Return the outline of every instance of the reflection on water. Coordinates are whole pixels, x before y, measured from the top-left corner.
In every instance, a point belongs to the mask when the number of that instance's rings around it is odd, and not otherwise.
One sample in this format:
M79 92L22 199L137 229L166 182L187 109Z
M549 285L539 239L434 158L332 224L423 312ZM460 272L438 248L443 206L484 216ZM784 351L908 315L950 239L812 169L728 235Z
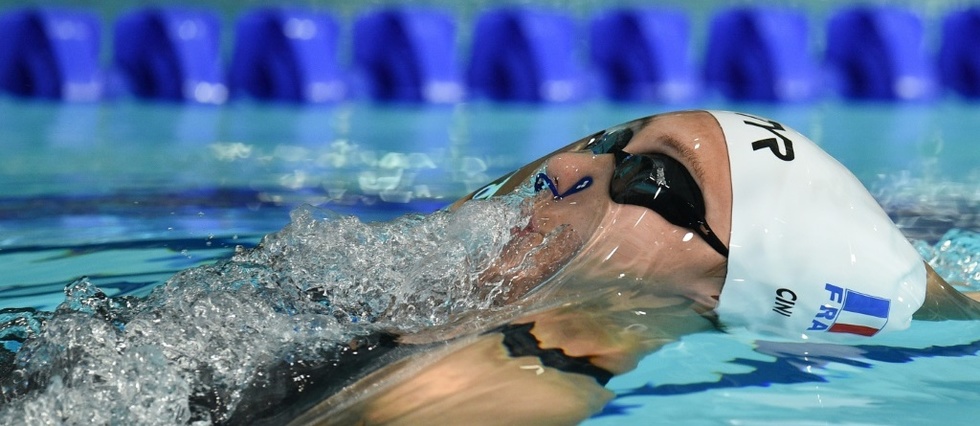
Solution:
M6 196L73 193L84 194L130 189L229 186L244 188L311 189L327 197L340 191L398 191L401 197L455 199L474 187L586 134L626 120L672 109L662 105L617 105L597 103L543 107L465 104L449 107L379 106L368 104L347 104L318 108L240 103L222 108L165 104L120 103L89 105L56 104L2 99L0 103L0 137L6 154L0 159L0 187ZM778 119L808 135L869 185L880 175L908 171L915 175L957 181L972 175L975 183L980 155L973 142L980 129L980 110L953 101L936 105L838 104L826 103L793 106L712 104L698 107L741 110Z
M306 108L284 105L236 104L222 108L184 105L131 103L80 105L19 102L0 100L0 136L7 154L0 161L0 187L6 196L89 194L119 191L211 187L216 186L305 192L319 202L351 195L366 195L394 203L421 198L451 200L589 131L588 111L570 107L513 109L490 106L425 107L345 104L331 107ZM605 127L616 118L594 124Z

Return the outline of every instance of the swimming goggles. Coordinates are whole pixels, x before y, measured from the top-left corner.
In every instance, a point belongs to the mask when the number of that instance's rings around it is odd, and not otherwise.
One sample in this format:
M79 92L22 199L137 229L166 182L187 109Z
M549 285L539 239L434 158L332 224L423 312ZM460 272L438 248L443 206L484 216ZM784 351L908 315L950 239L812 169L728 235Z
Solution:
M655 212L672 224L692 230L699 235L717 252L727 258L729 250L707 224L705 217L706 209L702 192L692 176L683 164L671 157L661 154L631 154L623 151L635 132L629 127L623 127L595 135L585 147L596 154L613 154L615 158L615 167L609 189L609 193L613 201L647 208Z

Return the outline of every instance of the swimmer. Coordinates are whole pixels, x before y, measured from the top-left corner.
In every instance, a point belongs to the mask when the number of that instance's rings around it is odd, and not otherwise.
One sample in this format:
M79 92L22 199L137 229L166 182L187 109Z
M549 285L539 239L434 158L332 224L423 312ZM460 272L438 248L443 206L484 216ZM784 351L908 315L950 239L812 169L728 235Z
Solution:
M611 377L631 371L643 356L689 332L742 329L799 341L853 341L907 328L913 320L980 319L980 305L942 280L922 259L856 178L804 136L775 121L751 115L716 111L687 111L646 117L588 136L503 177L453 204L450 208L530 188L535 194L526 202L532 218L524 229L517 229L501 260L481 278L505 284L509 289L498 315L475 322L489 325L481 331L454 325L398 338L400 344L425 349L367 375L294 418L292 424L575 424L598 412L613 395L603 387Z
M908 327L912 319L976 319L977 304L942 281L920 258L856 178L804 137L776 122L745 114L700 111L665 114L641 119L591 135L502 178L430 217L407 217L384 224L363 224L351 218L326 219L312 207L296 209L291 224L253 249L238 250L232 258L180 272L145 298L109 298L83 278L67 287L68 303L54 313L10 310L0 332L0 423L77 423L99 418L123 424L148 422L250 424L575 424L598 412L614 395L604 387L612 377L631 371L644 356L687 334L745 329L796 341L858 341Z

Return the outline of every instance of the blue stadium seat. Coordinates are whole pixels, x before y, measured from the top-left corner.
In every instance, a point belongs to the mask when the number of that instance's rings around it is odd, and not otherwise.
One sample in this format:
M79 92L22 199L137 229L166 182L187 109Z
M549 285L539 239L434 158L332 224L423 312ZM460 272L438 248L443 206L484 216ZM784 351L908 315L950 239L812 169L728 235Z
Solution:
M844 9L834 14L828 22L826 59L831 78L830 85L846 98L876 100L919 100L931 98L936 93L934 68L923 47L923 24L920 18L909 10L887 6L863 6Z
M980 98L980 7L973 7L968 9L958 10L947 14L943 23L941 48L939 54L939 71L941 80L945 86L963 96L970 98Z
M299 9L264 8L248 12L239 19L236 28L235 41L228 83L232 96L301 103L320 103L333 102L344 98L346 94L346 85L336 61L337 51L338 26L330 15Z
M741 100L787 102L808 100L815 96L818 88L816 67L810 55L806 17L800 11L757 7L730 9L719 13L712 19L705 61L705 82L730 99Z
M176 101L185 101L206 104L222 104L227 98L227 89L223 82L219 58L220 52L219 20L212 12L201 9L169 8L145 8L127 13L116 22L114 34L114 63L125 91L140 97Z
M359 72L368 95L373 99L391 101L450 103L462 100L463 90L456 59L455 42L455 26L450 16L438 10L415 8L393 8L371 12L358 18L354 25L353 42L353 52L354 66Z
M686 16L679 12L652 8L610 10L597 16L590 24L589 50L592 64L597 73L600 93L609 98L620 101L659 101L674 102L688 100L697 95L699 79L694 67L690 52L690 25Z
M560 102L578 100L584 96L581 68L574 58L575 46L575 22L569 17L559 12L527 7L509 7L487 11L479 16L473 36L472 55L468 65L467 78L472 97L506 101L533 102Z
M100 25L96 16L88 12L64 9L29 8L10 11L0 15L0 90L19 96L68 101L93 101L101 98L103 86L99 65Z

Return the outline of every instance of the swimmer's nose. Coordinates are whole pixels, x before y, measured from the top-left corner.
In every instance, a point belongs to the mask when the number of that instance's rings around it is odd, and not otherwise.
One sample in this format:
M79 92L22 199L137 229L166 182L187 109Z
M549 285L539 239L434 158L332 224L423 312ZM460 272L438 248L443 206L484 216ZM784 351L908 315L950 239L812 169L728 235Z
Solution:
M576 194L608 188L608 183L614 164L613 156L605 154L599 155L588 153L563 153L549 159L543 173L538 174L535 179L535 190L539 192L544 191L549 191L556 201Z

